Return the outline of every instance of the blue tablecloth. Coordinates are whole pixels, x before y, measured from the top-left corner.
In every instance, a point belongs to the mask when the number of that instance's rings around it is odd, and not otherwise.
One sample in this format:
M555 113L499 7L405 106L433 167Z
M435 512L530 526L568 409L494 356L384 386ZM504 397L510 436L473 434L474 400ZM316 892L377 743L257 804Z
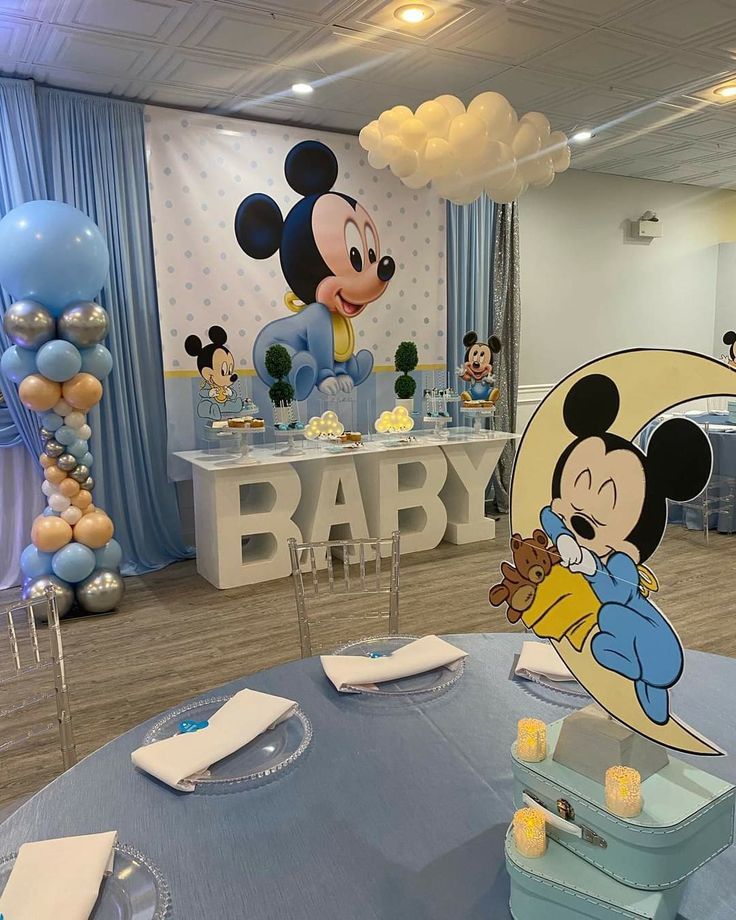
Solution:
M713 449L713 469L708 491L709 510L708 515L708 529L724 533L736 533L736 423L730 423L728 415L708 413L686 416L701 426L715 426L733 425L733 430L728 431L708 429L708 435ZM668 517L669 523L680 523L692 530L703 530L703 498L699 497L691 502L683 504L670 503ZM655 421L645 429L642 435L642 443L645 445L659 421Z
M118 828L120 840L138 847L161 867L171 885L176 920L508 920L509 883L503 860L503 838L513 812L510 749L519 717L534 715L551 722L579 701L509 679L511 666L523 636L490 634L448 637L469 652L465 675L442 696L399 700L339 695L324 677L317 659L293 662L226 685L215 692L231 692L246 686L298 699L314 726L313 744L289 772L265 786L225 795L178 794L133 769L129 753L140 744L148 725L139 726L99 750L43 790L0 827L0 855L28 840ZM732 695L736 682L736 660L689 651L682 685L674 692L677 714L728 749L736 750ZM694 875L680 915L688 920L735 920L736 851L733 847ZM725 778L736 782L736 757L723 757L700 764Z

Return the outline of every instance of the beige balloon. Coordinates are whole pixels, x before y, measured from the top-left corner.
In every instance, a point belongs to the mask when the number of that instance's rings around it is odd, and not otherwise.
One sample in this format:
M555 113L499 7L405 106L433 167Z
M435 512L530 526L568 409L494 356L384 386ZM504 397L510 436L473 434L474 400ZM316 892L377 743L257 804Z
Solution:
M63 398L73 407L83 412L87 412L100 401L103 392L102 385L99 380L90 374L82 372L77 374L62 385Z
M425 126L429 137L445 138L449 129L451 116L447 108L435 100L430 100L421 104L416 111L416 118L422 122Z
M61 387L59 383L50 380L40 374L32 374L25 377L20 383L18 389L20 399L24 406L31 411L42 412L49 411L57 402L61 395Z
M74 527L74 540L93 549L101 548L113 537L114 531L113 523L106 513L98 510L84 515Z
M72 529L69 524L59 517L40 515L33 520L31 532L31 540L35 547L43 552L55 552L70 542L72 538Z
M411 116L402 123L397 133L404 145L409 149L415 151L419 151L423 149L428 137L428 132L424 123L417 117Z

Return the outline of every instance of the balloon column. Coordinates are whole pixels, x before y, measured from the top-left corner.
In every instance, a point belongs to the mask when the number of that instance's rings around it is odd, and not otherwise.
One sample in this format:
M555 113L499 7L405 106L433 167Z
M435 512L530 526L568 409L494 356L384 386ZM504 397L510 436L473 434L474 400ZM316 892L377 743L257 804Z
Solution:
M442 95L421 104L414 112L405 105L396 105L360 130L359 141L368 154L368 161L376 169L388 167L410 189L420 189L430 182L440 195L457 204L468 204L484 192L497 203L513 202L530 186L545 187L551 184L556 174L567 169L571 163L567 136L562 131L552 131L548 119L541 112L529 112L520 118L504 96L494 92L484 92L474 98L467 107L454 95Z
M90 427L86 415L102 398L102 383L112 368L112 355L102 343L108 332L107 312L94 301L107 276L109 259L107 247L99 229L86 215L65 203L33 200L12 210L0 222L0 283L17 300L6 310L2 326L11 344L0 357L0 369L6 379L18 385L19 396L26 408L40 414L43 449L39 459L45 475L42 487L48 506L33 522L30 543L21 554L24 599L40 598L49 584L55 588L60 615L67 614L75 600L88 613L114 610L124 594L124 584L119 572L122 550L113 538L114 526L107 514L93 503L93 457L89 450Z

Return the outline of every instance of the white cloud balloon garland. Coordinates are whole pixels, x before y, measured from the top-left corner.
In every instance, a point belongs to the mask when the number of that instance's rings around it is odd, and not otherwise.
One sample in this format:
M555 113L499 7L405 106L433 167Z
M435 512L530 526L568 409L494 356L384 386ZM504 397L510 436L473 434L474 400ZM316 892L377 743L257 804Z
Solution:
M520 118L504 96L494 92L484 92L474 98L467 107L454 95L442 95L422 103L414 112L405 105L394 106L364 127L359 134L359 142L368 153L368 161L376 170L388 167L408 188L419 189L431 183L440 195L457 204L468 204L484 193L498 203L515 201L529 186L545 187L551 184L556 174L564 171L570 166L570 152L567 135L560 131L552 131L549 121L541 112L529 112Z

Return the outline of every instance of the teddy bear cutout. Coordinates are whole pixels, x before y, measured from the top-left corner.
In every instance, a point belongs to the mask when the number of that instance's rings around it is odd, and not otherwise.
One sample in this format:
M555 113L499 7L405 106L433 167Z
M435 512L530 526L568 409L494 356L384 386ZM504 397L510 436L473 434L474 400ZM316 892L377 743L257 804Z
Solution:
M537 587L552 572L552 567L561 560L553 544L548 545L548 537L542 529L535 529L530 539L525 539L518 533L513 534L510 543L514 565L504 561L501 565L502 581L489 589L489 600L492 606L497 607L507 603L507 618L510 623L516 623L533 604L537 591Z

